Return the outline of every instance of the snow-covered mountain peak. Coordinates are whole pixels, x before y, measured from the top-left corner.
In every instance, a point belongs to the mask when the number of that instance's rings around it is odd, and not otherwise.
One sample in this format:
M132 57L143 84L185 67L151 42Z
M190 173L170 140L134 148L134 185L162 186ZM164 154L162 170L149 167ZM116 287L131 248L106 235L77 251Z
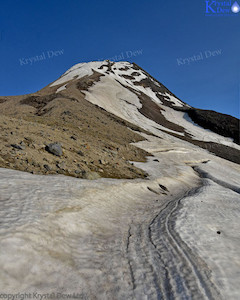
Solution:
M163 131L201 147L211 149L213 152L225 157L229 147L240 150L240 146L235 143L239 141L237 131L238 121L229 116L219 114L214 112L210 112L196 109L183 102L162 84L135 63L131 63L126 61L116 62L105 60L76 64L68 70L57 80L50 85L51 92L60 96L76 94L84 97L84 99L111 113L152 133L157 136L161 135ZM234 161L238 161L236 153L230 158ZM227 124L234 122L234 131ZM222 145L221 151L218 150L219 144Z
M133 90L138 93L142 93L146 95L152 99L155 103L162 104L165 102L165 105L176 107L190 107L174 96L168 89L146 72L134 63L126 62L128 61L114 62L106 60L104 61L96 61L85 63L80 63L75 65L68 70L57 80L49 86L52 87L59 86L57 92L59 92L65 89L67 84L73 81L76 81L87 76L91 76L95 73L98 73L102 76L107 76L110 80L114 79L125 87Z
M66 71L58 80L54 82L51 86L55 86L69 81L75 79L79 79L85 76L91 76L93 73L93 71L98 72L105 75L106 74L111 70L115 74L114 70L121 73L122 70L123 72L123 68L127 68L128 70L133 66L131 63L127 62L111 62L107 60L104 61L95 61L83 63L80 63L75 65ZM114 64L114 68L110 68L113 66ZM122 73L125 74L126 72Z

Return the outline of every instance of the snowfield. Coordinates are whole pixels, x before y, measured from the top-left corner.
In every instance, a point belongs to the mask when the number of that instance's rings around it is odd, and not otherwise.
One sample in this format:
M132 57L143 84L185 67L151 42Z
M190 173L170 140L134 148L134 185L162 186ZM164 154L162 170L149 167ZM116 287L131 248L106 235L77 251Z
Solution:
M114 114L140 127L153 133L158 136L163 134L162 133L161 129L170 132L180 135L184 135L183 133L177 132L160 125L141 114L138 109L142 107L141 103L136 95L127 89L123 89L120 83L114 79L107 77L102 77L98 83L97 83L87 91L84 91L87 100L92 103L97 105Z
M182 141L178 145L176 140L168 141L145 135L149 140L137 143L138 147L143 148L154 153L154 157L149 157L148 163L135 163L150 173L149 180L120 180L102 179L94 181L82 180L61 176L41 176L4 169L0 169L0 208L1 218L0 241L0 290L5 293L30 292L49 293L53 292L78 293L90 299L156 299L161 296L168 299L170 290L175 299L238 299L240 284L239 280L240 242L239 222L238 218L240 208L239 193L215 181L219 180L232 187L239 187L239 166L216 157L201 149ZM224 169L227 176L221 176Z

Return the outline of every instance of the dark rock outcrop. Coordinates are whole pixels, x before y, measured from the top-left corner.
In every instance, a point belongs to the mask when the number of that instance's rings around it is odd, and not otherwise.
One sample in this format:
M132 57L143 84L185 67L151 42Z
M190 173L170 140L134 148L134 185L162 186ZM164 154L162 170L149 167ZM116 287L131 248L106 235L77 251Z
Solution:
M220 113L210 110L205 110L192 108L187 111L187 112L189 116L193 121L194 122L206 129L210 129L210 130L223 136L233 138L234 142L238 144L240 144L240 123L239 119L236 118L229 115Z

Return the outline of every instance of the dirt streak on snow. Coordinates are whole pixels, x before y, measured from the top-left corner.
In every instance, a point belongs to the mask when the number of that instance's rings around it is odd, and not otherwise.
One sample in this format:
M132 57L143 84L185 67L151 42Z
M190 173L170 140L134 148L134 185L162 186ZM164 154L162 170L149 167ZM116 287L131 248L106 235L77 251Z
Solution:
M126 247L129 225L133 222L150 222L154 210L158 211L160 206L173 196L163 194L159 184L165 184L173 195L181 195L191 186L195 186L198 180L192 169L187 166L184 171L176 169L171 171L173 177L165 177L148 180L119 180L103 179L94 181L82 180L60 176L41 176L10 170L0 169L0 207L1 217L0 240L0 265L1 269L0 278L0 290L6 292L55 292L62 291L66 292L85 293L92 299L98 295L100 299L108 299L108 295L119 295L119 299L123 298L130 299L133 295L131 274L129 272L129 260L135 259L126 251ZM139 284L140 294L144 287ZM181 185L178 184L181 177ZM145 268L141 271L145 273Z
M239 167L214 156L195 146L172 137L166 140L144 135L148 140L137 143L137 146L153 152L156 157L150 157L147 163L135 163L140 167L150 172L149 180L124 180L102 179L93 181L83 180L61 176L39 176L0 168L0 268L0 290L6 292L49 292L82 293L90 299L145 299L156 299L160 295L166 298L171 296L180 299L185 297L207 299L223 296L228 299L235 299L239 290L238 277L239 245L237 212L239 208L238 194L215 183L210 183L197 193L193 190L202 185L202 180L192 168L192 164L211 169L203 169L217 179L222 171L215 165L201 163L210 160L227 167L233 178L237 176ZM216 232L218 228L223 232L219 237ZM231 185L237 185L237 180L232 179ZM224 192L224 199L217 196ZM213 271L210 279L209 270Z

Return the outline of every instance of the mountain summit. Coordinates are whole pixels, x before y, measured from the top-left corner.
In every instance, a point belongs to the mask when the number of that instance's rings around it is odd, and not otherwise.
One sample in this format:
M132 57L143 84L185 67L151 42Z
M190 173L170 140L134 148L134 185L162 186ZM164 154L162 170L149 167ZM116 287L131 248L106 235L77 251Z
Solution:
M4 118L6 125L2 127L4 138L0 151L0 166L31 172L38 174L47 173L53 174L57 173L86 178L108 177L121 178L133 178L147 176L144 172L131 165L129 161L145 161L146 156L150 154L135 147L131 142L143 140L143 135L138 133L147 133L162 138L166 136L181 140L210 151L216 155L236 163L240 163L239 128L239 122L236 118L215 112L193 108L178 98L162 84L135 63L123 62L100 61L78 64L66 71L61 77L38 92L27 95L11 97L0 97L1 118ZM57 157L46 151L47 145L56 142L60 143L64 151L62 157Z

